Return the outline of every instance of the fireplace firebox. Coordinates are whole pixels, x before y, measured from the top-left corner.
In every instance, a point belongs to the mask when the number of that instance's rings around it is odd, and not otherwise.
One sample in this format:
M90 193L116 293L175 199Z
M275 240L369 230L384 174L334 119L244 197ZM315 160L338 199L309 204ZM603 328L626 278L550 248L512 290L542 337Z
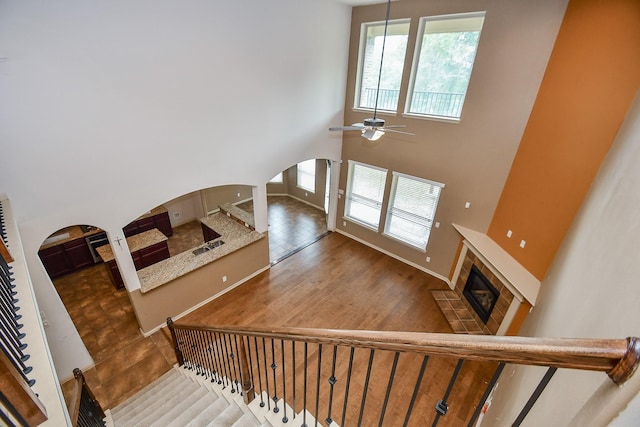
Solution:
M484 323L488 321L499 296L499 292L489 281L475 265L472 265L463 293L467 300Z

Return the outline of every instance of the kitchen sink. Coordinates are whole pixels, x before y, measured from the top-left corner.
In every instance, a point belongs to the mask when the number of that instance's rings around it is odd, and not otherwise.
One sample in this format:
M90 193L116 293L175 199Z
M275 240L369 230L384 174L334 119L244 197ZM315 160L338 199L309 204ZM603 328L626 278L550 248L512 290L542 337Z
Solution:
M193 254L197 256L209 251L210 250L218 247L224 244L224 241L220 240L215 240L217 241L212 241L208 242L205 246L198 248L192 251Z

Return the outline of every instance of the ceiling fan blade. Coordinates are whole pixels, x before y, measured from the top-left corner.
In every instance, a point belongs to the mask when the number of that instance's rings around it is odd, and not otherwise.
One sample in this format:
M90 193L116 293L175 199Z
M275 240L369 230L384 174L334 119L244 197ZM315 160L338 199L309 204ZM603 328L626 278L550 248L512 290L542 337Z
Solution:
M346 126L342 127L333 127L329 128L329 131L339 131L358 130L362 130L362 126Z
M389 127L385 127L384 130L391 132L403 134L408 135L415 136L415 134L413 133L401 131L396 130L392 129L389 129Z
M384 126L385 130L387 128L404 128L407 126L403 125L386 125Z

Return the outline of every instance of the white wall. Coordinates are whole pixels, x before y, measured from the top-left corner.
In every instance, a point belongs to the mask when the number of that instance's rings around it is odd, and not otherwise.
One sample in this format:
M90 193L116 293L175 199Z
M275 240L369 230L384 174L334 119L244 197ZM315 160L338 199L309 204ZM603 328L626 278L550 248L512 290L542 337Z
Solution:
M204 213L200 191L196 191L164 203L162 204L167 208L172 227L176 227L203 217Z
M39 245L52 232L70 224L92 224L107 230L112 238L121 237L123 226L142 213L164 202L199 189L228 184L262 185L284 168L308 158L340 159L341 136L328 133L327 127L342 124L351 8L332 2L316 0L240 0L218 1L196 0L157 0L90 2L75 0L48 2L26 0L0 3L0 140L0 189L12 199L37 297L51 319L61 318L46 330L60 378L67 377L72 367L85 361L73 356L82 345L36 254Z
M640 335L640 294L638 287L640 250L638 244L640 240L640 174L637 169L640 162L640 96L637 97L595 181L542 286L537 305L522 327L521 335L532 336L591 338L623 338ZM638 372L622 387L615 386L605 374L565 370L559 370L523 425L532 426L562 425L593 426L607 425L640 390L640 376ZM491 408L486 415L483 426L501 426L511 423L543 374L539 368L515 368L509 365L500 379ZM638 398L628 411L637 411ZM620 423L632 417L622 414Z

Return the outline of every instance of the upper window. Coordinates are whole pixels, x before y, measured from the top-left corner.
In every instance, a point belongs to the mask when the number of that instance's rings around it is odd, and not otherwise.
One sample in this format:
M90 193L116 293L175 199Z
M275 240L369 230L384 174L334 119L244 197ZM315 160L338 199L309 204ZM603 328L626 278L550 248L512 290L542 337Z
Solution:
M410 20L400 20L390 21L387 27L387 36L385 41L384 32L385 26L384 22L362 24L358 70L358 81L355 108L372 109L376 108L376 95L378 96L377 109L382 110L397 111L399 92L403 73ZM384 56L382 66L382 74L380 80L380 91L377 92L380 73L380 65L384 41Z
M377 230L380 220L382 203L383 199L386 180L387 170L380 168L363 164L349 160L349 165L347 183L347 189L345 203L345 217L349 218Z
M484 12L421 18L412 72L412 76L406 109L407 113L456 119L460 118L463 105L472 70L484 17Z
M316 161L315 159L311 159L297 164L297 186L301 188L310 192L315 192L315 183Z
M444 184L393 172L393 178L390 199L387 213L384 233L401 241L421 249L425 249L427 244L439 197Z

